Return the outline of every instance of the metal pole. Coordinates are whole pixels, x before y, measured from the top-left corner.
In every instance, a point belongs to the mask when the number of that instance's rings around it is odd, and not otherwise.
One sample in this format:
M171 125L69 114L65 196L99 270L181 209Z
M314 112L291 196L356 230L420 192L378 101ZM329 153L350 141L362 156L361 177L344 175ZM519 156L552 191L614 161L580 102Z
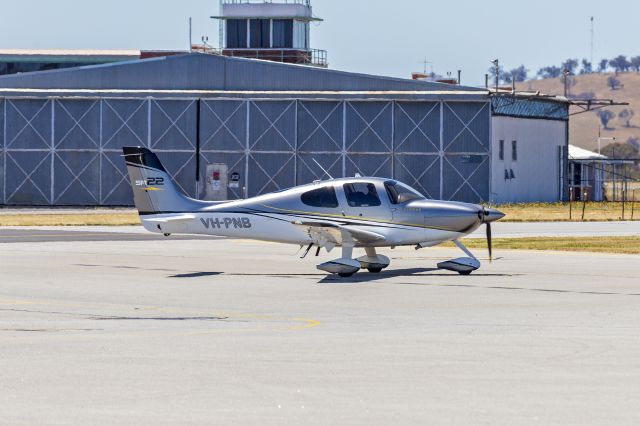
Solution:
M632 197L631 215L631 219L633 222L634 218L634 209L636 198L636 189L632 190L633 198Z
M457 70L458 76L458 85L461 85L461 72L462 72L461 70Z
M201 165L200 156L200 142L200 129L201 125L200 121L201 107L201 100L199 97L196 101L196 153L195 151L196 159L195 177L196 183L196 198L199 199L200 197L200 169Z
M586 202L588 194L589 193L585 190L582 194L583 198L582 215L581 220L584 221L585 214Z
M625 218L625 206L627 187L627 186L626 163L624 169L623 181L621 186L622 196L622 220L626 219Z
M189 17L189 52L192 53L192 17Z
M569 219L572 220L572 210L573 192L574 188L571 186L570 185L569 192Z
M592 68L592 70L594 65L593 63L594 43L594 18L592 15L591 20L591 40L590 59Z

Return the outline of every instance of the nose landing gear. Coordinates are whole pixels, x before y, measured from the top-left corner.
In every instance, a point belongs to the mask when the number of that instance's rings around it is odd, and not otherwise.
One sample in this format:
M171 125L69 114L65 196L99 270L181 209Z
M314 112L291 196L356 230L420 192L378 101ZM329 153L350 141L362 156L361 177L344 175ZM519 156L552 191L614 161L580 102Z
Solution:
M443 269L452 271L457 272L462 275L469 275L480 267L480 263L476 257L458 240L453 240L454 244L461 249L461 250L470 257L462 257L438 263L437 266L439 269Z

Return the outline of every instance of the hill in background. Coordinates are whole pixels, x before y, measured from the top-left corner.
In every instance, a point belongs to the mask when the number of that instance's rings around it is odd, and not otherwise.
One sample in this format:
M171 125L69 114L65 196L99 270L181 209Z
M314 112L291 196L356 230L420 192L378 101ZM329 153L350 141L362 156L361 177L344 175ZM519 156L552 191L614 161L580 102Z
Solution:
M628 102L629 106L606 107L616 116L608 122L607 129L602 126L600 119L595 111L586 112L572 116L570 120L570 143L589 150L596 151L599 127L602 137L616 137L616 142L623 143L636 141L640 144L640 74L633 72L616 74L610 73L604 74L596 73L569 77L573 80L570 86L570 97L587 98L610 99L619 102ZM547 94L563 95L564 87L561 78L532 80L517 84L517 90L538 91ZM619 113L625 109L636 112L629 122L629 128L625 120L619 118ZM608 79L614 75L620 82L620 87L613 91L609 86ZM606 146L612 141L602 141L602 147ZM580 110L573 106L570 111L574 113Z

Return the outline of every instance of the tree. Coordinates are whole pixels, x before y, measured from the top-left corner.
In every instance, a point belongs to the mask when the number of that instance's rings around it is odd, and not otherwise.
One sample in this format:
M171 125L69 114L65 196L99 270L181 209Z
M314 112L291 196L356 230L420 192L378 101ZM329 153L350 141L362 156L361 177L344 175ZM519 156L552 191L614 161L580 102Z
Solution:
M577 59L567 59L566 61L562 63L561 68L564 70L568 70L569 74L574 75L579 63Z
M537 75L544 79L555 78L560 77L562 74L562 70L560 67L554 66L548 66L540 69L537 73Z
M629 70L630 64L625 55L620 55L615 58L614 58L609 61L609 65L615 69L617 73L622 72L626 72Z
M591 74L593 71L592 63L586 59L582 59L582 68L580 72L580 74Z
M616 90L621 87L621 84L619 79L614 76L609 76L607 80L607 84L610 88L612 90Z
M511 72L506 72L502 66L499 66L499 82L508 83L512 83L512 76ZM488 69L488 73L490 76L490 80L489 82L490 86L494 84L495 84L495 79L496 71L495 67L491 67Z
M599 62L598 71L600 73L605 73L608 67L609 62L607 59L603 59Z
M510 77L516 81L514 82L523 82L527 80L528 74L529 69L526 69L524 65L523 65L511 70L509 73Z
M571 88L576 85L577 82L574 76L570 74L567 74L563 73L560 77L560 81L564 88L565 87L566 87L566 91L567 97L571 98Z
M608 126L608 122L615 117L615 114L609 110L603 109L599 110L597 110L596 113L602 124L604 128L605 129L609 129Z
M632 109L628 109L624 108L618 115L618 119L619 118L625 123L624 126L628 128L631 127L630 122L634 115L634 111Z
M596 97L595 93L591 91L586 91L588 92L583 92L572 96L572 99L579 100L586 100L595 99Z
M601 153L611 158L624 159L635 159L639 158L639 153L636 147L629 143L624 143L616 142L607 145L601 149Z
M640 72L640 56L636 56L631 58L630 59L630 64L631 68L637 72Z

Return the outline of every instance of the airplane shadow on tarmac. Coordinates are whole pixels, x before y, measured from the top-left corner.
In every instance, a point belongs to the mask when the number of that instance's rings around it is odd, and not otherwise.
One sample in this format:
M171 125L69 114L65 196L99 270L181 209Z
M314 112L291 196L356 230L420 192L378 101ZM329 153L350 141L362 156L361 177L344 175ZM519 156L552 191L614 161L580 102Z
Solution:
M415 276L431 277L438 276L457 276L457 273L445 271L437 268L406 268L404 269L393 269L387 270L377 273L359 272L350 277L345 278L334 275L328 275L321 279L318 283L358 283L369 282L392 278ZM474 273L469 276L463 278L467 279L474 276L489 277L509 277L521 274L488 274ZM437 271L441 273L432 273Z
M268 277L289 278L293 279L302 277L309 278L319 278L318 283L323 284L367 283L386 279L413 276L433 277L438 276L458 276L453 272L445 272L436 268L407 268L403 269L394 269L383 271L379 273L371 273L363 271L357 273L350 277L339 277L338 275L321 273L307 273L303 274L297 273L292 274L274 273L252 273L198 272L191 272L172 275L167 276L167 278L180 278L185 279L218 276ZM487 274L475 273L470 276L495 277L510 277L521 274ZM442 271L439 273L432 273L437 271Z

